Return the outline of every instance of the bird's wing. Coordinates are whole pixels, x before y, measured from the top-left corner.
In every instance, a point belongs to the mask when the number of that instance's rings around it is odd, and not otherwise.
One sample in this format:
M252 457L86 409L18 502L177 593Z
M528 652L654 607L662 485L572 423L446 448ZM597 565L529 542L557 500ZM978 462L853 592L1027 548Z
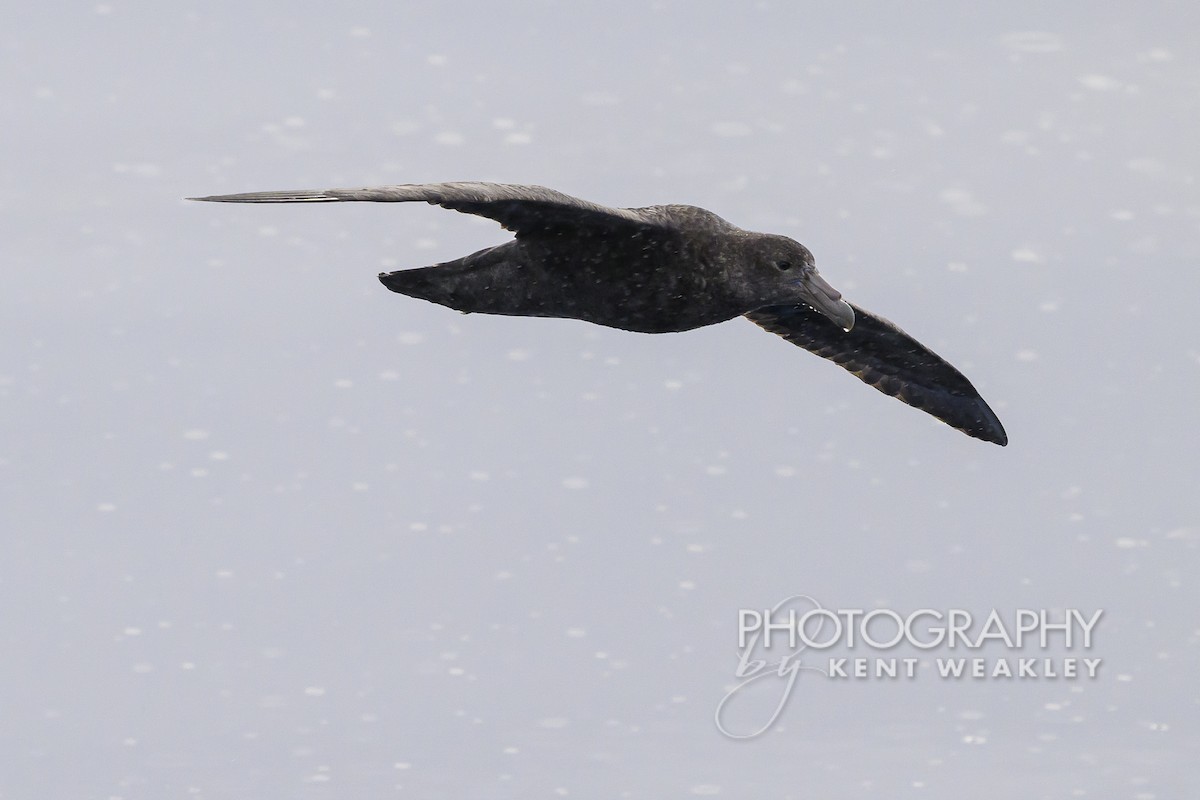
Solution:
M971 436L1003 446L1007 444L1007 436L1000 421L968 380L955 368L891 322L855 306L855 326L849 331L844 330L807 305L766 306L745 315L764 329L843 367L880 391L928 413Z
M458 211L492 219L520 236L563 229L597 226L611 229L629 226L641 228L653 227L654 221L634 210L605 207L543 187L475 182L440 183L400 185L347 189L272 191L190 198L194 200L217 202L282 203L355 201L384 202L425 202Z

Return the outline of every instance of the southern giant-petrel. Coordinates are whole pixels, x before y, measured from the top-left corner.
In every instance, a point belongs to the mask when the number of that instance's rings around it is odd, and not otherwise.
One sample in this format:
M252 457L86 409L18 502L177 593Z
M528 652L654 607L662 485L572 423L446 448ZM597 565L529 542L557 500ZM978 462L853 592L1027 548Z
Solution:
M215 202L282 203L354 201L397 202L421 201L495 220L516 235L512 241L434 266L379 274L379 279L390 290L467 312L580 319L606 326L647 333L679 332L744 316L763 328L844 367L875 388L932 415L971 436L1005 446L1008 437L997 417L961 372L893 324L848 302L818 274L811 251L789 237L745 231L706 210L685 204L613 209L541 187L471 182L456 182L310 191L273 191L191 198Z

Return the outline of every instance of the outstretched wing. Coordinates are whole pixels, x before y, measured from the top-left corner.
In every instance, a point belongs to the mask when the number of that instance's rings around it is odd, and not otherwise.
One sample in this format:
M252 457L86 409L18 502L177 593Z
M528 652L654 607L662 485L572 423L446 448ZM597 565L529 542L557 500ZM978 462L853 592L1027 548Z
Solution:
M954 367L889 321L853 305L856 319L853 329L845 331L820 313L805 305L763 307L745 316L765 329L843 367L880 391L928 413L971 436L1003 446L1007 444L1007 434L998 418L967 379Z
M544 187L475 182L450 182L344 189L272 191L190 198L209 202L281 203L359 201L378 202L425 202L458 211L493 219L518 236L591 226L620 229L625 226L651 227L654 222L634 210L611 208L573 197Z

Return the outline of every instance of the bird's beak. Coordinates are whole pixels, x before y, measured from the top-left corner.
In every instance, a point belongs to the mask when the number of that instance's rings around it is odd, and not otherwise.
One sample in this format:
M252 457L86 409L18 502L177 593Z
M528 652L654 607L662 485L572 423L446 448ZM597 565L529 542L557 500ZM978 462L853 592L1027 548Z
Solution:
M815 269L806 274L799 282L802 299L816 310L847 331L853 328L855 321L854 309L843 299L841 293L834 289Z

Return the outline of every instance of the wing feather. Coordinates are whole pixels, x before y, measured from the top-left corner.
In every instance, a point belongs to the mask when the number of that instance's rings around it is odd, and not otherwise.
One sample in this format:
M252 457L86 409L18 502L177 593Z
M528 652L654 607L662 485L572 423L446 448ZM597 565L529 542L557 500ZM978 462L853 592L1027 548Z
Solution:
M971 436L1003 446L1007 444L1007 435L999 419L966 377L946 361L888 320L853 305L856 321L852 330L847 332L807 305L765 307L745 315L762 328L841 366L878 390L926 412Z
M368 202L425 202L462 212L492 219L519 235L551 232L555 230L595 226L618 230L627 227L654 227L654 219L632 209L611 208L567 195L545 187L475 182L450 182L446 183L414 184L344 189L271 191L189 198L193 200L213 202L260 203L293 203L363 201Z

